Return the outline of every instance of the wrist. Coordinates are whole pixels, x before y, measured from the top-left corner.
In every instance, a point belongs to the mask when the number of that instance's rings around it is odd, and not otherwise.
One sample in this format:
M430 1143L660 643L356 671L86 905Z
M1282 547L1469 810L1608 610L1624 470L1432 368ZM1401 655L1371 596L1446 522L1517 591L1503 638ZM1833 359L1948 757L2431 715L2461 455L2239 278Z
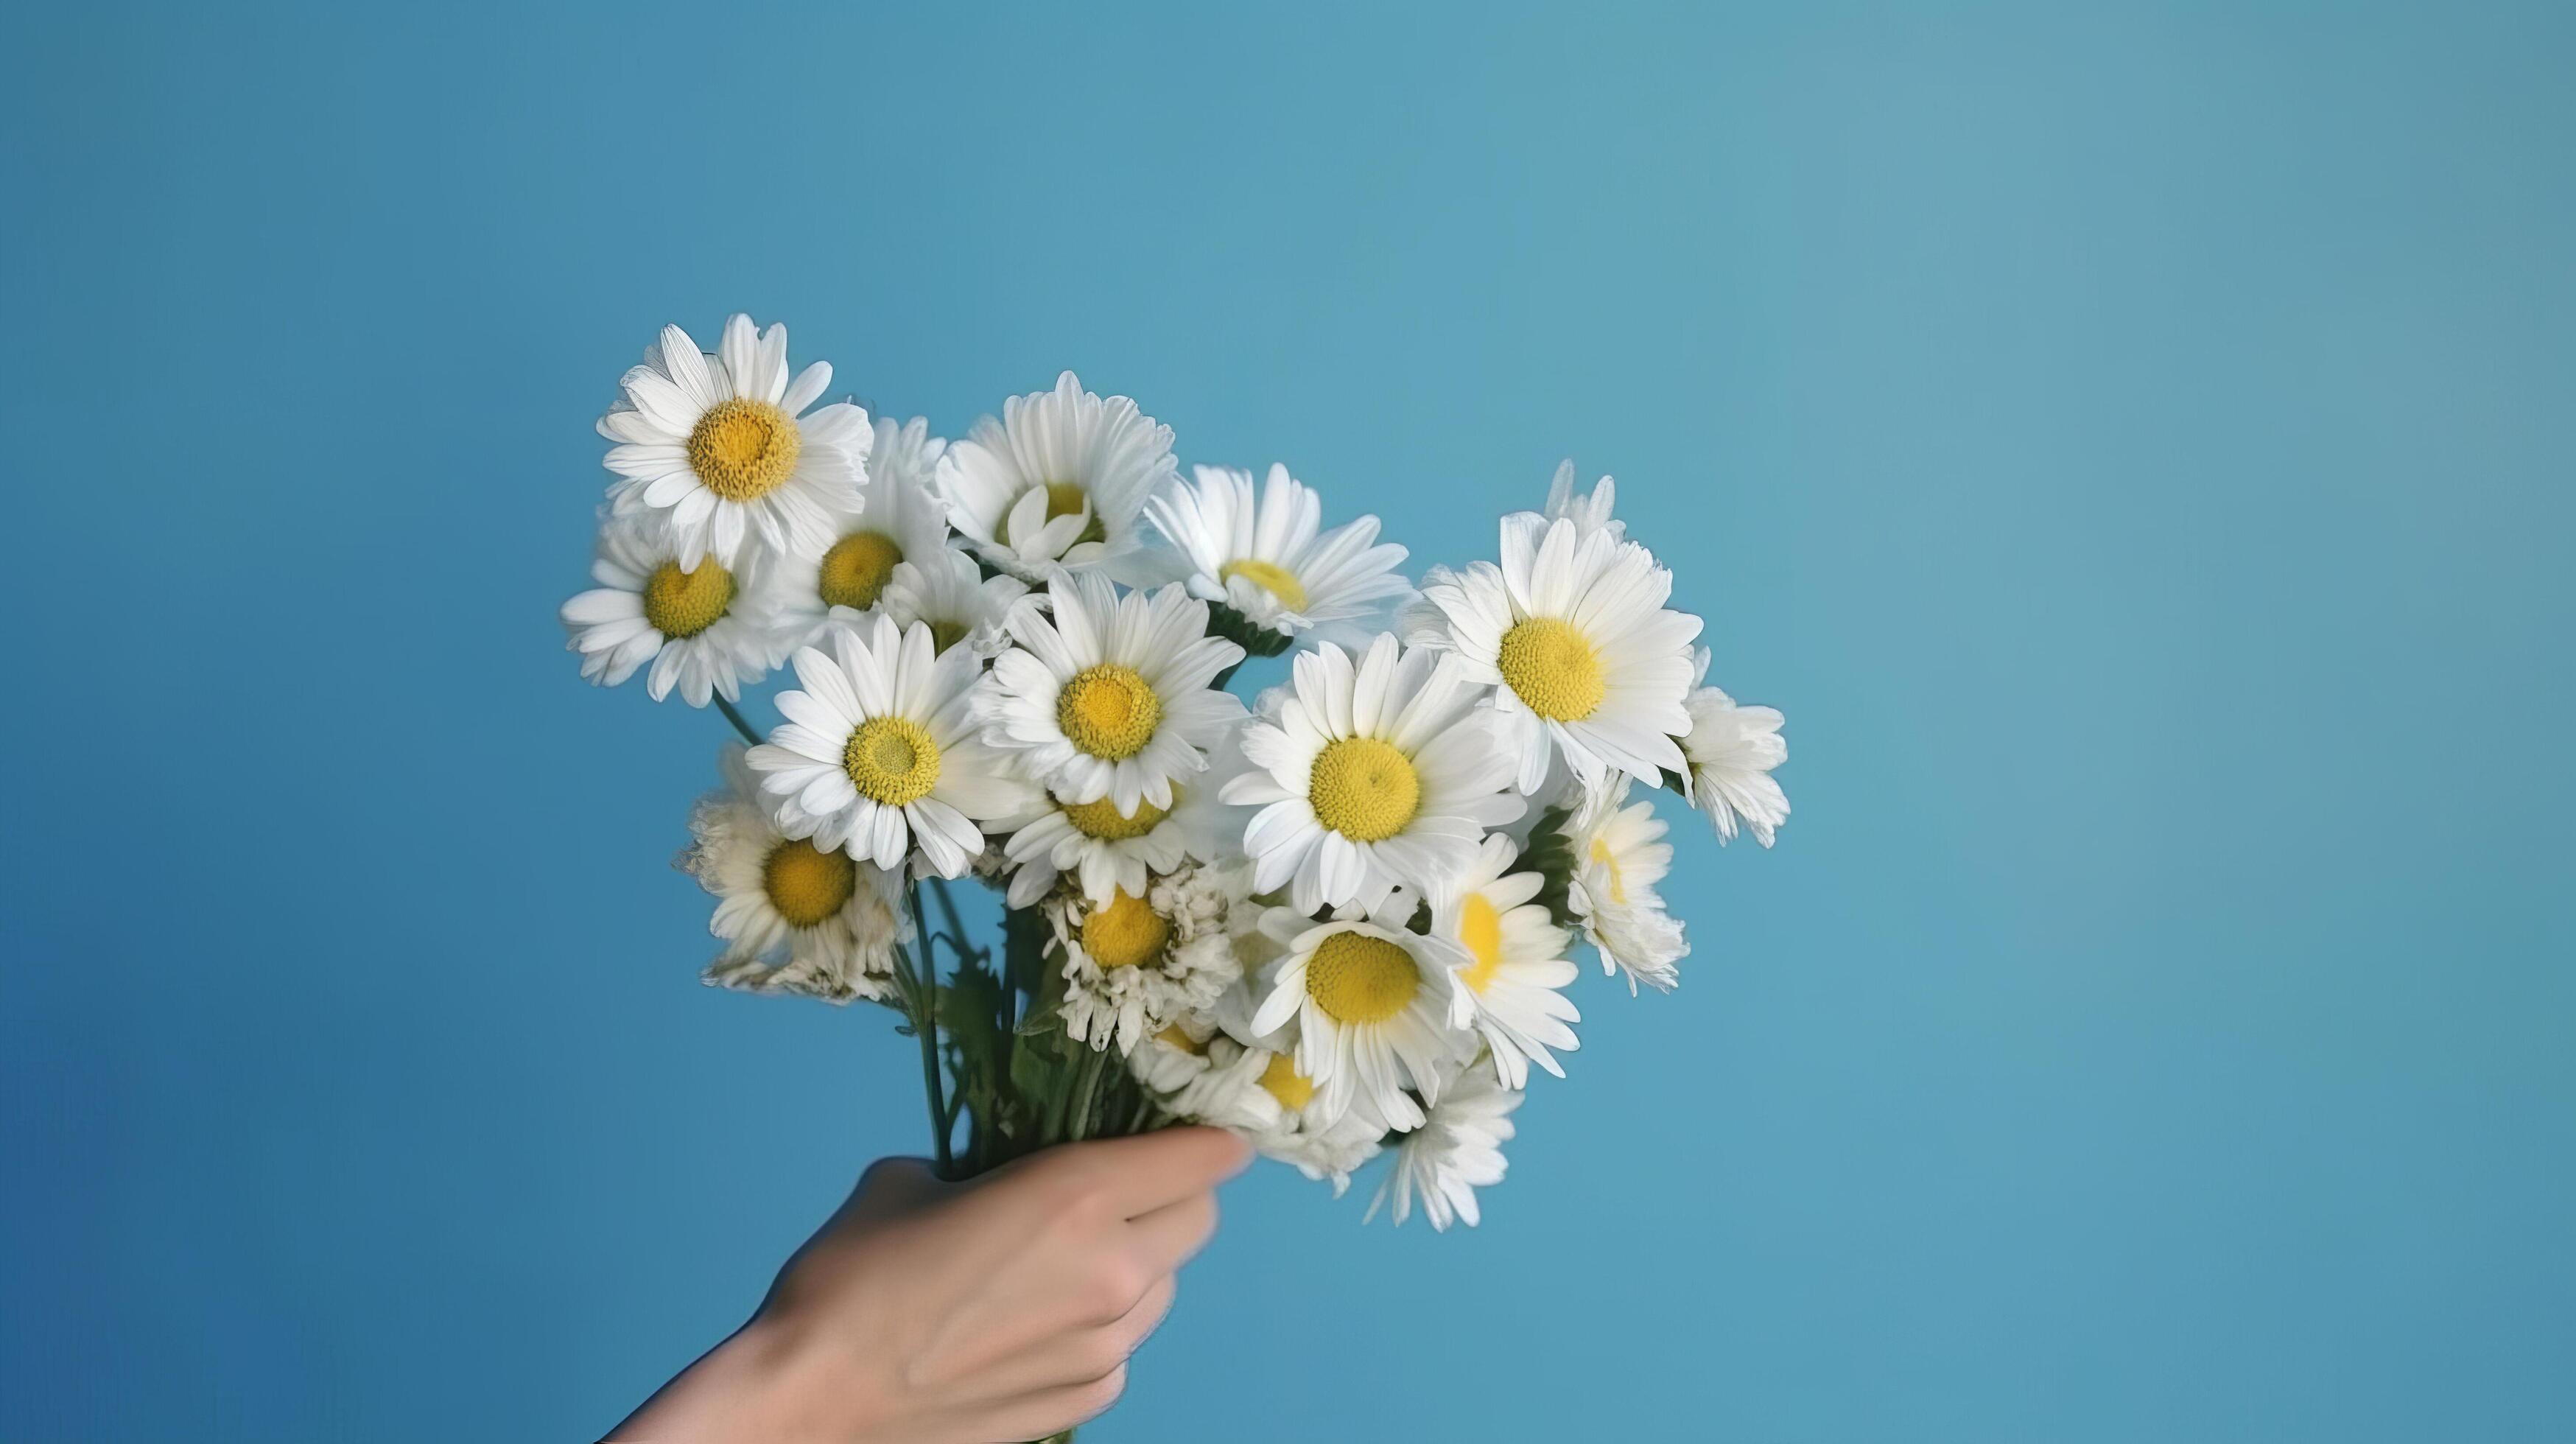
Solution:
M873 1392L863 1380L833 1375L795 1330L767 1317L756 1317L677 1377L608 1437L608 1441L682 1440L697 1441L854 1440L873 1437L879 1412Z

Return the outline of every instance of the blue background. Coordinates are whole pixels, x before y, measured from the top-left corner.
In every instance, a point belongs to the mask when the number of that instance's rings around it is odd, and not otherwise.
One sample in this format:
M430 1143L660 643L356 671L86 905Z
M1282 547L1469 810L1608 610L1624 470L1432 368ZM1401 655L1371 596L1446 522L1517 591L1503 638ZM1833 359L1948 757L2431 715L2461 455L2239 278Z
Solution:
M916 1059L879 1016L702 991L706 902L668 866L723 724L578 681L553 611L582 581L602 448L589 423L660 323L781 318L860 395L950 433L1067 364L1175 425L1186 460L1290 461L1340 516L1373 507L1423 562L1487 555L1496 512L1536 502L1559 455L1620 476L1623 514L1673 565L1737 695L1788 711L1794 819L1776 852L1719 847L1684 813L1675 897L1697 940L1681 993L1636 1000L1592 977L1572 1083L1538 1089L1481 1231L1386 1230L1276 1167L1251 1176L1100 1439L2362 1440L2576 1437L2576 983L2571 983L2570 538L2576 535L2576 23L2566 7L1879 8L1064 10L108 4L11 7L0 44L7 593L2 1436L29 1440L589 1438L731 1325L870 1156L921 1147Z

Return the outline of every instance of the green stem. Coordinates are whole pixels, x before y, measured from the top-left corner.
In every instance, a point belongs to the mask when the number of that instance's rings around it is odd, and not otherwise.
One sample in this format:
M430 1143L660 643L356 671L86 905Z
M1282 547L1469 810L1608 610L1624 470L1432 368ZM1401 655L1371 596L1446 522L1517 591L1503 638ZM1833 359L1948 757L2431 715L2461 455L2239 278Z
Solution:
M914 994L919 1003L914 1027L921 1044L927 1101L933 1130L938 1175L944 1178L953 1175L950 1138L953 1120L945 1105L937 1031L937 968L930 938L922 924L918 883L906 889L915 929L914 950L906 962L914 970Z
M941 909L945 926L960 953L961 961L983 961L990 955L986 949L970 948L967 943L967 933L946 879L933 876L930 880L932 892Z
M1072 1104L1067 1129L1069 1141L1079 1141L1090 1135L1098 1083L1105 1053L1085 1043L1078 1045L1084 1049L1076 1085L1072 1093Z
M744 717L735 704L719 694L713 698L717 707L746 741L750 745L761 745L765 739Z

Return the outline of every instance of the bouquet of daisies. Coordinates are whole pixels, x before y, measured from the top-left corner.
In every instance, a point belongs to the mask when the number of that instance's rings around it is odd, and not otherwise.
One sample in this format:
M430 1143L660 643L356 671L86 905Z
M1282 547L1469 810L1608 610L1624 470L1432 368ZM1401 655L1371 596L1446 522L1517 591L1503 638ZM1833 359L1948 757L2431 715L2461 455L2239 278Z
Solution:
M587 679L719 709L743 737L720 756L721 785L697 802L680 865L715 897L711 985L889 1007L920 1046L935 1153L951 1175L976 1174L1048 1144L1192 1121L1229 1128L1339 1192L1378 1153L1395 1154L1378 1196L1400 1223L1418 1203L1435 1228L1478 1219L1474 1189L1499 1182L1522 1090L1577 1046L1577 941L1630 986L1670 990L1689 945L1656 889L1672 857L1651 794L1663 788L1768 847L1783 820L1781 714L1706 685L1700 619L1668 607L1672 575L1612 517L1611 479L1578 496L1563 465L1542 511L1502 517L1496 557L1406 580L1373 515L1325 528L1320 496L1283 468L1178 470L1168 426L1066 374L950 442L826 396L830 366L789 367L786 332L733 316L714 354L668 326L597 427L612 444L593 579L560 613ZM1000 894L999 936L978 942L952 885L972 880ZM777 726L763 736L736 704L783 667ZM1226 688L1250 657L1285 677L1249 703Z

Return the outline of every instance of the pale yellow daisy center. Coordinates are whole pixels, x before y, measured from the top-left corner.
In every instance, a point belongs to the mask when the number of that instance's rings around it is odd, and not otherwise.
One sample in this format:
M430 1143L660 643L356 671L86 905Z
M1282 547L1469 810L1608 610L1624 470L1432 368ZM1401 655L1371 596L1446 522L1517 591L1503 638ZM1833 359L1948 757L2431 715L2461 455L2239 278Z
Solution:
M1061 688L1057 711L1061 731L1078 749L1092 756L1112 761L1124 760L1141 752L1152 738L1161 718L1161 703L1153 689L1135 669L1121 664L1101 663L1081 671Z
M774 909L793 927L810 929L838 913L850 900L856 889L856 864L842 852L823 852L807 840L786 840L773 847L763 866L763 888Z
M1293 1113L1303 1110L1312 1100L1316 1092L1315 1083L1296 1071L1290 1056L1283 1054L1273 1054L1257 1082L1286 1110Z
M1463 899L1456 937L1473 955L1474 963L1460 975L1469 988L1479 993L1484 992L1492 982L1504 959L1502 919L1497 908L1480 893L1470 893Z
M1393 1017L1411 1003L1422 985L1418 968L1410 954L1398 944L1369 934L1346 930L1328 935L1316 948L1307 966L1306 984L1309 997L1331 1018L1346 1024L1378 1024Z
M908 718L888 716L867 720L854 730L844 748L843 768L859 793L885 806L904 806L930 793L942 771L940 749L922 725Z
M1080 515L1088 502L1086 489L1081 483L1070 481L1051 481L1042 484L1048 501L1044 520L1051 521L1062 517ZM1105 526L1095 509L1085 528L1076 539L1076 544L1105 541Z
M1413 819L1420 802L1420 779L1410 759L1392 744L1375 738L1354 737L1335 740L1318 752L1309 774L1309 801L1320 824L1355 841L1377 842L1397 834Z
M1088 804L1058 804L1065 818L1084 836L1099 840L1120 841L1141 837L1152 831L1168 814L1168 810L1141 799L1134 815L1120 814L1111 799L1104 798ZM1177 786L1173 805L1178 806Z
M737 591L734 579L726 569L708 557L693 571L683 571L676 561L665 561L650 574L643 589L642 604L646 620L666 637L689 638L705 631L724 616Z
M1628 899L1619 858L1603 839L1596 837L1590 844L1589 859L1607 869L1609 877L1609 898L1615 905L1626 906Z
M897 564L905 559L896 540L881 531L858 531L842 538L825 553L821 563L818 592L825 604L863 610L874 606Z
M701 415L686 442L686 453L692 469L704 485L720 497L737 502L752 501L771 492L793 475L801 449L801 434L795 421L776 405L738 397L721 402Z
M1168 1046L1197 1057L1207 1057L1209 1049L1206 1043L1192 1037L1188 1030L1177 1022L1166 1027L1154 1036Z
M1302 611L1307 604L1307 593L1295 574L1276 564L1258 559L1246 558L1224 563L1219 570L1219 580L1230 580L1237 577L1253 582L1271 593L1283 607L1293 611Z
M1158 960L1169 941L1170 924L1142 900L1119 888L1109 904L1093 909L1080 925L1083 950L1103 970L1135 966Z
M1530 618L1512 627L1501 639L1497 664L1504 679L1525 705L1541 717L1561 722L1579 721L1593 714L1605 697L1606 685L1600 658L1588 639L1572 625L1555 618Z

